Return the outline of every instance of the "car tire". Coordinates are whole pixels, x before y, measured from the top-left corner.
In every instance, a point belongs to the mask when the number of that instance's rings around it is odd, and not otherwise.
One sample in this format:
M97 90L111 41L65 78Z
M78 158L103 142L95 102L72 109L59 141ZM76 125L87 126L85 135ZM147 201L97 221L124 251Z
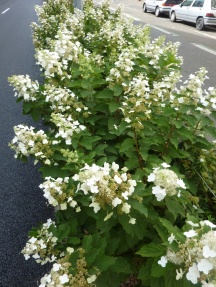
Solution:
M147 12L146 5L147 4L143 3L143 12L146 13Z
M204 30L205 26L204 23L204 19L201 17L199 17L196 21L196 26L197 30Z
M156 7L155 12L155 16L158 17L160 16L160 11L159 7Z
M176 22L176 13L173 11L170 16L171 23L172 22Z

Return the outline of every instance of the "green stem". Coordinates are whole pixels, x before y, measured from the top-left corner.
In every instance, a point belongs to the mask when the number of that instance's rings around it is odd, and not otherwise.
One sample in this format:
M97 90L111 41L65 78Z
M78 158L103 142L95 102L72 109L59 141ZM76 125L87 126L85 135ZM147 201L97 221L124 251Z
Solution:
M199 124L201 121L202 120L199 120L196 125L194 130L193 135L195 135L195 133L198 128Z

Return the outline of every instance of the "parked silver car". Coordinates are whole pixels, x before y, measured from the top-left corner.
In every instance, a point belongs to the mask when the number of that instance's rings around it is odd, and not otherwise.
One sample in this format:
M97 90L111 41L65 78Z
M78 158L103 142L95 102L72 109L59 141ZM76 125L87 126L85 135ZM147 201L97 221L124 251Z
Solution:
M159 14L165 14L169 15L170 10L172 6L179 4L184 0L144 0L143 7L143 11L145 12L149 11L154 12L157 17L161 15Z
M202 30L207 26L215 26L216 28L216 0L185 0L184 2L179 5L176 5L171 8L170 13L170 19L173 23L177 20L181 20L193 23L195 23L198 30Z

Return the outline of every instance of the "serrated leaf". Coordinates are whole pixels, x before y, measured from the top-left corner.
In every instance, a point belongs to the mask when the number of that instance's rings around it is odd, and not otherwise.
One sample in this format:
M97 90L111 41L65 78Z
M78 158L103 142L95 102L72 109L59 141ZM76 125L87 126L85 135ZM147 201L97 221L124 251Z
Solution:
M92 150L93 146L93 143L100 140L102 138L98 136L83 136L80 141L80 144L86 148L88 150Z
M131 237L135 236L136 238L143 239L144 236L146 232L145 225L145 224L143 221L143 216L138 213L137 213L135 217L136 218L136 222L135 224L131 224L129 223L130 217L129 219L128 215L124 214L119 215L119 217L118 218L120 223L123 227L123 228Z
M112 270L116 272L117 273L133 274L132 273L132 271L130 263L124 258L122 257L118 257L115 262L114 265L110 266L110 270Z
M113 92L108 88L106 88L101 91L95 94L96 99L97 98L104 99L108 99L110 100L113 96Z
M56 166L46 166L48 165L41 167L39 170L43 173L43 177L48 177L50 176L54 178L60 177L64 178L64 177L68 176L68 171L66 170L62 170L60 167Z
M173 233L177 239L181 241L182 242L184 242L185 238L185 237L177 227L172 225L172 223L164 218L159 218L159 220L162 224L168 231L171 235Z
M185 216L185 212L186 212L183 206L179 203L175 197L174 198L170 197L166 197L165 200L166 205L169 211L173 214L175 218L177 218L179 214L183 216L184 218Z
M114 257L103 255L99 256L101 257L96 258L94 262L94 266L98 268L100 271L101 272L106 271L104 270L108 270L109 267L115 264L116 260L116 258Z
M136 200L132 199L131 198L128 202L134 209L138 211L146 217L148 217L148 211L147 206L146 208L143 204Z
M168 233L164 227L158 224L154 224L153 226L164 243L165 241L166 243L169 234Z
M143 257L158 257L165 254L166 250L166 247L159 244L153 243L149 243L151 244L145 245L140 249L140 250L136 252L136 254L141 255Z
M120 105L118 102L110 102L109 105L109 109L111 113L112 113L119 109Z
M85 235L82 241L82 245L85 251L88 252L92 249L92 240L93 242L92 237L91 235Z
M116 85L118 84L115 85L109 88L114 92L114 96L119 96L123 91L122 85Z
M122 142L119 150L121 151L119 152L125 153L129 150L130 151L134 149L134 140L132 138L128 138L126 139Z
M77 237L69 237L67 240L68 243L71 244L76 245L80 243L80 239Z

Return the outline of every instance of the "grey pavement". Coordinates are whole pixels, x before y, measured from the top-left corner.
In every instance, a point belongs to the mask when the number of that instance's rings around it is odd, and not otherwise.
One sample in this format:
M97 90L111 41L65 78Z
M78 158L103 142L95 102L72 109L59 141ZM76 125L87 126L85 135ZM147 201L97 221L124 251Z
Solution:
M44 222L51 217L52 211L48 207L41 191L38 186L42 181L38 170L38 166L34 166L32 162L26 164L14 159L14 152L9 149L8 144L14 136L13 129L15 125L21 124L34 125L33 121L28 117L22 115L22 105L17 103L12 89L9 85L7 81L8 76L23 74L29 74L32 79L39 79L40 75L39 68L35 65L34 52L31 36L30 23L37 20L33 5L41 5L43 0L0 0L0 287L35 287L39 285L39 281L43 274L47 271L47 267L38 265L34 260L25 261L24 257L20 253L26 242L28 233L33 226L37 225L38 222ZM7 8L11 8L8 11L2 14Z

